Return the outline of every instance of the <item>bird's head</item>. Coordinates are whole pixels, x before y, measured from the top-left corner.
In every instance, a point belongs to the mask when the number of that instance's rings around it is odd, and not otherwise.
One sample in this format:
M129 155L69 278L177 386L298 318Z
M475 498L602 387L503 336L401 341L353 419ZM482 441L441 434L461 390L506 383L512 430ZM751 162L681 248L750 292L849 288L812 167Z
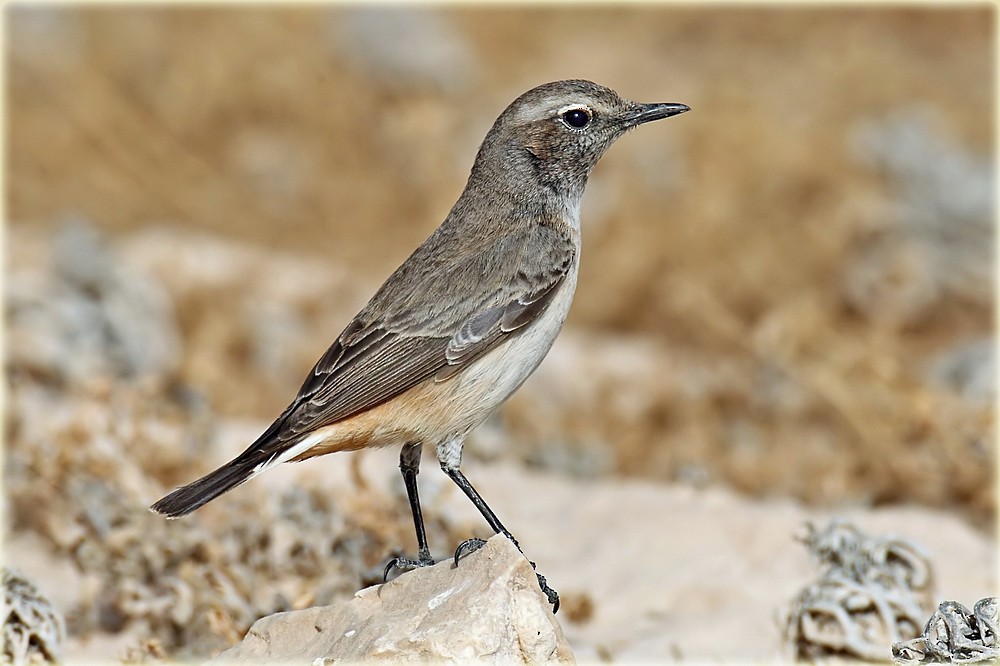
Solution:
M641 104L624 99L611 89L585 80L564 80L541 85L526 92L513 101L498 118L483 144L477 163L486 158L493 162L507 162L509 168L525 168L533 170L541 185L559 191L581 191L591 170L609 146L627 131L643 123L687 112L690 108L682 104L668 103Z

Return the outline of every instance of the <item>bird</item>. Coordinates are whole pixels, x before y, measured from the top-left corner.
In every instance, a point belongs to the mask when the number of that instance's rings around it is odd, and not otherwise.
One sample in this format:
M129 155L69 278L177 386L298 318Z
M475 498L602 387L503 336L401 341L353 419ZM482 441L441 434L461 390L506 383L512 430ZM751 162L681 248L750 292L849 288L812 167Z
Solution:
M639 125L690 111L683 103L633 103L606 86L574 78L539 85L518 96L496 119L477 152L466 186L443 222L388 278L314 365L292 402L255 441L228 463L158 500L150 509L171 519L183 516L274 466L330 453L399 445L399 466L412 514L419 552L415 558L395 557L385 566L385 580L393 569L403 572L433 564L418 497L417 478L424 444L434 448L441 469L474 504L491 528L521 546L460 470L466 436L487 419L538 367L563 327L576 289L581 247L580 209L586 183L597 161L618 138ZM455 549L455 562L485 542L470 538ZM539 586L557 612L560 597L538 573Z

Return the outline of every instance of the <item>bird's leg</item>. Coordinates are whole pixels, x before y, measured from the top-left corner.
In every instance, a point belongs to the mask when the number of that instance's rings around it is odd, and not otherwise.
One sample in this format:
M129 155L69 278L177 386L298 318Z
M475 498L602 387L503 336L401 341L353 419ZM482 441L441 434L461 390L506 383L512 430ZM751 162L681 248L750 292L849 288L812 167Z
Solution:
M517 548L521 550L519 543L501 522L464 475L459 468L442 465L444 471L469 498L483 516L494 531L504 535L512 541ZM483 542L479 539L475 541ZM470 552L476 549L472 548Z
M401 450L400 457L400 469L406 489L414 524L418 546L418 555L416 560L400 557L390 560L385 569L383 579L387 580L389 574L393 569L408 570L435 564L430 554L418 494L417 482L422 446L420 442L412 442L404 445Z
M498 518L460 470L458 466L450 464L446 461L442 461L441 466L443 470L467 496L480 512L494 531L507 537L523 553L519 544L510 531L505 528ZM465 555L481 548L485 543L483 539L474 538L466 541L459 545L455 553L455 562L457 567L459 559ZM553 612L557 612L559 607L559 596L553 589L549 587L544 576L535 572L541 589L553 606ZM533 570L536 564L529 560Z

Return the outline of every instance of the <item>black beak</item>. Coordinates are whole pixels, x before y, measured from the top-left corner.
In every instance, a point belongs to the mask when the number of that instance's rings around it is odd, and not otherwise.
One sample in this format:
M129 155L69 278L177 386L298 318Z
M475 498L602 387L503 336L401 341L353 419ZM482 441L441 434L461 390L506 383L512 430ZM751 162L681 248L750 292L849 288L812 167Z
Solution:
M623 122L625 128L630 128L644 123L669 117L689 111L689 107L683 104L669 103L654 103L652 104L637 104L628 112L624 115Z

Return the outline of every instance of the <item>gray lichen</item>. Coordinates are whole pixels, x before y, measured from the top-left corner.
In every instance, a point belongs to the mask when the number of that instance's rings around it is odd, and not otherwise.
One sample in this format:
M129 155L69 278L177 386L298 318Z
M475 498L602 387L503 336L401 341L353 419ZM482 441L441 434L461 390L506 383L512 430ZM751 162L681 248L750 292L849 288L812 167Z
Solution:
M1000 659L1000 622L998 601L996 597L987 597L978 601L972 611L956 601L946 601L940 604L925 626L922 634L916 638L892 645L892 657L895 662L908 665L924 663L957 663L994 662Z
M62 617L49 601L32 583L17 572L3 569L3 659L5 663L22 664L56 662L60 661L65 635L65 625Z
M821 531L810 525L803 541L822 572L818 579L805 587L794 601L786 620L785 639L799 659L838 656L884 661L888 656L890 645L917 636L921 620L931 608L933 577L929 559L916 544L895 536L870 537L845 521L834 521Z

